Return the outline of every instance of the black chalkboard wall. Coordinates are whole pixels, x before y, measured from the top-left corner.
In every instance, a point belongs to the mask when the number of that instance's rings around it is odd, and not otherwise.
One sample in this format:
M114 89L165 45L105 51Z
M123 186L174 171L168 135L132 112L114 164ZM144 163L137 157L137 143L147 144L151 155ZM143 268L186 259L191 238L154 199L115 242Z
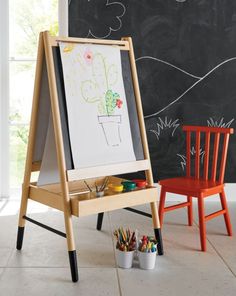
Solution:
M185 171L185 137L181 130L181 125L204 125L236 128L236 0L230 0L109 0L71 0L69 6L69 36L118 39L124 36L131 36L133 40L143 104L148 139L153 171L155 179L160 179L183 175ZM226 171L226 182L236 182L236 135L231 136ZM204 150L201 149L201 160L204 160ZM195 154L194 147L191 154Z

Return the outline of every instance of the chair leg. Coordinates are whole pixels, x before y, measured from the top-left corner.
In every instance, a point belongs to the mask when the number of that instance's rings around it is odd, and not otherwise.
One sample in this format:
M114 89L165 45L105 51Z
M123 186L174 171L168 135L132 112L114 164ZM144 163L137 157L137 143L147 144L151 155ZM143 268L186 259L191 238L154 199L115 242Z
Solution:
M200 233L201 249L202 251L206 251L206 229L204 209L204 201L203 197L199 197L198 200L198 204L199 222Z
M193 225L193 216L192 201L192 196L187 196L187 199L190 204L190 206L189 204L187 211L188 209L188 225L191 226Z
M161 188L160 200L159 205L159 214L160 224L161 228L163 224L164 208L166 195L166 192L164 188L162 186Z
M223 190L220 194L221 203L222 207L226 212L224 215L224 218L227 230L229 236L232 236L233 235L231 221L230 222L230 217L227 204L224 189Z

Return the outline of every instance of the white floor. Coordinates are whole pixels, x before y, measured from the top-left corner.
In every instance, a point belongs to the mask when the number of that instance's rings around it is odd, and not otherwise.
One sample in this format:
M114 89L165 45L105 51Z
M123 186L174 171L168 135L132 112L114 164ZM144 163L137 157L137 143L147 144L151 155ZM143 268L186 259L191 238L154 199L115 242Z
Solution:
M227 237L223 217L219 217L207 223L208 252L204 253L200 251L199 235L197 221L193 227L186 226L187 218L185 208L166 214L163 232L165 255L157 257L156 268L152 271L139 270L137 262L131 270L124 270L117 268L114 253L114 245L112 233L115 228L121 225L139 229L140 234L152 234L152 228L151 219L124 210L114 211L104 216L103 230L99 232L95 230L96 216L92 216L84 218L75 218L73 222L76 239L80 281L76 283L71 283L65 239L36 226L30 223L26 224L23 248L19 253L15 248L19 201L12 200L8 202L0 200L0 295L15 296L50 295L89 295L136 295L176 295L187 296L202 295L206 296L211 295L236 295L236 237ZM33 218L63 231L63 217L61 213L32 202L29 207L28 215ZM233 226L236 232L236 202L230 202L229 204ZM219 208L215 202L210 202L206 204L210 212ZM149 206L138 208L149 212ZM195 207L195 218L197 218L197 212Z

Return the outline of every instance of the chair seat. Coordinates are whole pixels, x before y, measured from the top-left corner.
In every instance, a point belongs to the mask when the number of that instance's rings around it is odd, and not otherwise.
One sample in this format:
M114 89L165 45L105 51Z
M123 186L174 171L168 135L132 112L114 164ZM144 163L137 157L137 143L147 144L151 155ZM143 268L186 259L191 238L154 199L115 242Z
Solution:
M225 185L221 183L216 181L198 179L194 178L180 177L179 178L175 178L167 179L159 181L160 185L164 186L167 191L170 192L189 195L195 196L201 194L205 196L209 194L219 193Z

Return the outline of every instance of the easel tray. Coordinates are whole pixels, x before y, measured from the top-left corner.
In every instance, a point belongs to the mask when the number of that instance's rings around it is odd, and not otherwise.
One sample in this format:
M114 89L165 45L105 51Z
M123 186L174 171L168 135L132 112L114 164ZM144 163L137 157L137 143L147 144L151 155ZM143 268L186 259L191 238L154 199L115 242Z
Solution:
M83 181L76 181L72 182L69 182L69 191L72 215L79 217L80 216L85 216L102 212L110 211L142 204L146 201L151 202L157 202L157 187L147 187L143 189L139 189L128 192L114 193L109 190L105 190L105 193L103 197L97 197L95 192L88 192ZM60 184L54 184L38 187L35 182L30 184L29 197L30 199L44 204L59 210L63 212L63 206L61 188ZM98 179L91 179L87 181L91 186L93 188L92 184L94 184L95 180L98 185L105 181L103 177ZM109 177L109 181L118 184L124 179L114 177Z

